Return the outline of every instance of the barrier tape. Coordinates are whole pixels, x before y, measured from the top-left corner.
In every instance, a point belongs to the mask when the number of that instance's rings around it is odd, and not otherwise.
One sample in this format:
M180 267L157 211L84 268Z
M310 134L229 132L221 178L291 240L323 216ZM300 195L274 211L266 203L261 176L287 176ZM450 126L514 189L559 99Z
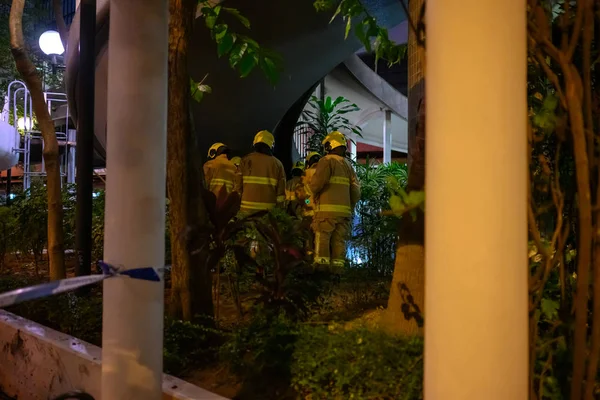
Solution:
M79 288L97 283L106 279L118 276L148 281L160 282L159 270L152 267L146 267L119 271L119 269L111 265L104 262L98 262L103 274L91 275L64 279L18 289L0 294L0 308L2 308L23 302L74 290Z

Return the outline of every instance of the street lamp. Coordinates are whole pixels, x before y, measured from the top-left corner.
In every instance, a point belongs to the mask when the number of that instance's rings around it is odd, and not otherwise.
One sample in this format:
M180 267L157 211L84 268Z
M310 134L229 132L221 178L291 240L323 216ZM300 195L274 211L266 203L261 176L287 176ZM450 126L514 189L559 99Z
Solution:
M63 54L65 50L62 41L58 32L53 30L49 30L41 34L39 41L39 46L42 51L47 55L55 56Z

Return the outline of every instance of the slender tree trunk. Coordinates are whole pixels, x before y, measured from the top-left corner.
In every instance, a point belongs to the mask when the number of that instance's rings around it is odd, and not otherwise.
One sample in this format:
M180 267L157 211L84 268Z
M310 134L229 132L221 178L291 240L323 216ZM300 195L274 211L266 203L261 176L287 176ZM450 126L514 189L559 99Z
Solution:
M34 65L29 58L25 49L22 26L22 21L24 5L24 0L13 0L10 13L10 31L11 49L17 69L28 87L32 100L34 112L41 130L44 143L43 155L45 164L47 181L48 219L48 252L50 276L50 280L62 279L66 277L64 258L63 215L61 192L61 183L59 159L59 150L53 122L49 114L43 92L42 83Z
M55 15L55 19L57 27L64 49L66 49L67 45L68 37L68 29L64 19L62 5L62 0L53 0L53 11Z
M423 333L424 313L424 215L420 210L415 221L410 215L403 216L399 223L399 231L394 271L384 323L392 332L414 335ZM408 95L409 113L408 129L409 133L409 151L408 158L409 170L407 190L424 190L425 176L425 128L424 124L425 58L424 50L418 45L415 33L409 27L408 59L409 71L409 91ZM416 27L425 0L413 0L408 3L411 17Z
M188 320L197 315L213 317L213 310L211 273L207 264L208 238L203 228L208 222L200 191L203 184L202 169L199 160L196 138L192 128L190 109L190 90L187 64L189 43L193 27L197 1L193 0L170 0L169 47L169 84L168 117L167 182L170 205L170 230L172 258L170 307L172 315Z

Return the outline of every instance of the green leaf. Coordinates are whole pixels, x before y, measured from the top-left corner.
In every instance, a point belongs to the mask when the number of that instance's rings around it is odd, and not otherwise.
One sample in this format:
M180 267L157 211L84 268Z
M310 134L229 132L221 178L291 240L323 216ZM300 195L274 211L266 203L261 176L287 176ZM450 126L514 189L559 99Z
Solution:
M233 16L241 22L243 26L247 28L248 29L250 29L250 21L244 16L239 12L239 10L233 8L223 7L223 11L224 11Z
M259 60L259 65L261 69L264 73L269 81L273 84L277 83L279 76L278 69L276 63L271 59L267 57L261 57Z
M416 206L422 204L425 200L425 195L424 191L417 191L413 190L408 193L408 195L405 200L406 204L410 206Z
M351 25L352 17L350 16L348 16L346 26L344 39L348 39L347 38L351 29L352 23Z
M209 94L213 92L210 86L196 82L191 78L190 79L190 93L192 97L195 101L199 103L201 102L203 98L205 93Z
M558 311L559 305L558 301L553 300L546 298L542 298L541 303L541 309L542 313L547 320L552 320L558 317Z
M260 49L260 45L254 40L246 36L240 35L238 35L238 39L243 42L248 44L249 47L255 49L255 50L259 50Z
M337 8L329 22L330 23L332 23L339 14L340 13L342 9L343 1L342 1Z
M236 39L235 35L232 34L227 32L222 38L218 44L218 57L220 57L224 55L229 53L233 47L234 43L235 43Z
M247 49L248 45L247 43L236 43L231 51L229 58L230 65L232 68L235 67L244 55Z
M202 10L202 15L204 15L205 21L206 27L212 30L214 27L218 18L221 8L221 6L220 6L213 7L203 7Z
M254 68L258 63L258 56L253 52L247 51L241 59L238 64L238 68L240 73L240 78L244 78L250 74Z
M218 44L228 32L228 25L226 24L217 24L212 31L212 33L214 37Z

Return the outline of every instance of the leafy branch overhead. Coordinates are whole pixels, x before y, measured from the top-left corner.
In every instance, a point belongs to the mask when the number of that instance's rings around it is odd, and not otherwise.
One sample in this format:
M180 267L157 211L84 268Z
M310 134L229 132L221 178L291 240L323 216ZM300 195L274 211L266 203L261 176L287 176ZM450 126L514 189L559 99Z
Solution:
M340 15L346 23L345 34L346 39L352 29L353 21L355 22L354 29L355 35L365 47L368 52L375 51L375 66L380 58L384 60L391 66L398 63L405 57L407 49L406 44L398 44L391 40L389 38L387 29L378 25L377 21L367 10L360 0L315 0L313 4L314 8L319 12L330 11L335 10L330 22L331 23Z
M211 4L210 0L202 0L198 2L201 7L201 14L204 19L206 27L210 30L211 36L217 43L217 52L219 57L227 56L230 66L239 73L241 78L245 78L258 66L263 72L271 84L276 85L283 63L283 59L278 53L260 46L258 42L247 36L234 32L230 25L222 21L222 16L226 14L238 21L245 29L250 29L250 21L236 9ZM206 79L206 75L201 82L190 81L192 96L196 101L200 101L205 93L211 93L211 87L202 83Z

